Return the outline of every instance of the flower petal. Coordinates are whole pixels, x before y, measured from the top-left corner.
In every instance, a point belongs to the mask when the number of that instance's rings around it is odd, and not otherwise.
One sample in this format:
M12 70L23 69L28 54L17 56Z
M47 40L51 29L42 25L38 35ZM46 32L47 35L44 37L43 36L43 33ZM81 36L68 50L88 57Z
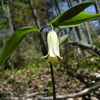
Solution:
M52 36L52 32L51 30L48 34L47 40L48 44L48 53L51 57L55 57L55 55L53 49L53 41Z
M43 58L47 58L48 54L42 57Z
M52 37L51 35L53 46L53 50L55 54L56 55L60 58L62 59L62 57L60 57L59 46L59 42L57 34L55 31L52 31Z

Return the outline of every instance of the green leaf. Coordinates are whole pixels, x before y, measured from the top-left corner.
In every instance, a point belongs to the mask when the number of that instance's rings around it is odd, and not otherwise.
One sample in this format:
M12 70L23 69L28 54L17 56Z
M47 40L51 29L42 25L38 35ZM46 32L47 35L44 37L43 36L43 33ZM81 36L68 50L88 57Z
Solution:
M87 21L89 21L97 18L100 17L100 14L90 14L82 12L81 13L70 19L62 22L58 24L58 27L61 28L70 27L74 27L79 25Z
M51 22L49 25L51 25L51 24L56 27L59 27L59 23L60 24L72 18L77 15L81 12L86 8L95 2L97 0L91 0L93 1L84 2L76 5L68 9L62 13L52 21Z
M59 43L60 47L64 42L66 42L70 36L70 34L66 34L61 37L59 37Z
M0 52L0 66L5 62L14 51L18 46L22 40L25 36L27 34L30 32L34 31L39 33L40 31L36 28L31 27L27 26L29 27L23 27L15 31L12 35L4 45Z

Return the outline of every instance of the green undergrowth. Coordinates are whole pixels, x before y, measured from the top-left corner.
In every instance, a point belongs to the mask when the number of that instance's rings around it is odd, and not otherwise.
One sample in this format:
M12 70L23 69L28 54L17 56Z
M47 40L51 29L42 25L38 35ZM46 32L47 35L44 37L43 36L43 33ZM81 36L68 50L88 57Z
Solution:
M41 61L38 63L31 62L30 64L26 63L23 64L25 65L18 67L20 68L15 68L7 69L0 71L0 77L8 78L9 76L13 74L14 75L20 77L23 72L25 76L26 74L28 77L28 74L34 74L35 76L39 76L38 75L37 73L42 70L46 68L48 68L48 71L50 67L48 62L47 59L45 63L45 61ZM76 69L88 69L91 71L89 72L94 72L94 69L97 68L97 70L100 66L100 62L99 61L100 59L97 57L93 57L89 58L83 59L78 59L74 60L71 58L68 59L68 66L70 66L66 69L68 72L72 72ZM62 71L64 65L63 62L65 61L61 62L59 62L61 63L56 65L58 66L54 67L60 70L58 71ZM30 73L27 72L29 71Z
M30 62L32 63L25 62L24 65L17 68L5 69L1 71L0 72L0 78L3 79L1 78L5 79L5 84L7 85L11 84L15 86L16 86L17 83L17 86L22 86L25 82L26 80L27 87L30 87L32 82L39 80L40 81L45 81L47 80L42 78L43 74L44 73L46 69L50 72L50 66L47 60L45 61L43 60L38 62L34 61L36 62ZM55 66L54 67L54 73L55 71L59 74L60 73L62 73L62 77L63 75L62 71L63 73L64 71L68 72L66 73L68 77L65 78L66 84L69 80L72 84L70 85L73 85L73 83L77 84L76 80L73 79L74 75L78 74L77 73L78 71L78 73L81 77L85 77L87 75L84 73L88 73L88 75L95 72L96 71L100 68L100 64L99 60L100 60L98 57L91 57L87 58L89 57L82 59L84 58L80 59L79 58L77 59L72 59L72 57L69 57L68 60L68 65L66 68L65 65L64 60L60 61L60 64L58 64ZM94 76L93 75L90 79L89 77L90 80L94 80ZM51 80L50 82L49 80L48 84L51 88ZM87 80L89 76L90 77L89 75L87 78ZM87 70L88 68L88 72ZM45 75L47 75L46 73Z
M40 71L39 70L40 68L43 69L46 65L49 69L49 64L48 64L44 62L39 63L37 64L33 62L32 64L32 62L29 64L25 63L24 65L17 68L13 68L5 69L1 71L0 72L0 77L5 77L5 78L12 74L15 75L16 75L20 76L23 70L24 71L25 69L26 73L24 74L27 74L27 71L30 70L30 74L36 74L36 70Z

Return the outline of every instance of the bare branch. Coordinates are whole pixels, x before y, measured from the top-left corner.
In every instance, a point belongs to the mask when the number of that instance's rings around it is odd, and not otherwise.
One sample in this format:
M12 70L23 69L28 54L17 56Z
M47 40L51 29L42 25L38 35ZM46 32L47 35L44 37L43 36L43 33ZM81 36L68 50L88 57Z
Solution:
M69 98L79 97L85 95L90 92L94 90L99 88L100 86L100 82L99 82L93 86L89 88L87 88L77 93L70 94L64 95L60 95L56 96L56 98L57 100ZM39 98L36 100L53 100L53 97L44 97L43 98Z
M79 42L74 42L70 41L69 44L71 44L71 45L80 47L81 49L85 49L86 50L90 53L95 56L100 56L100 49L98 48L94 45L87 44Z

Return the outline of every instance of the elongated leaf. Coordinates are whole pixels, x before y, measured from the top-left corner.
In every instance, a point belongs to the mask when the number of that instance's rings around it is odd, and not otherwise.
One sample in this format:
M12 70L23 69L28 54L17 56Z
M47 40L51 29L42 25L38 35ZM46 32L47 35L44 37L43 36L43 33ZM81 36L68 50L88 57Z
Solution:
M84 2L76 5L68 9L62 13L52 21L51 22L49 25L51 25L52 23L53 26L58 27L59 24L70 19L71 18L75 16L81 12L86 8L95 2L97 0L91 0L93 1Z
M72 27L77 26L87 21L89 21L97 18L100 17L100 14L90 14L82 12L81 13L70 19L60 23L58 25L59 28Z
M60 47L64 42L66 42L70 36L70 34L66 34L66 35L61 36L63 37L59 37L59 43Z
M36 28L31 27L27 26L29 27L23 27L15 31L12 35L4 45L0 52L0 66L5 62L14 51L18 46L24 37L24 36L30 32L34 31L37 32L41 32Z

